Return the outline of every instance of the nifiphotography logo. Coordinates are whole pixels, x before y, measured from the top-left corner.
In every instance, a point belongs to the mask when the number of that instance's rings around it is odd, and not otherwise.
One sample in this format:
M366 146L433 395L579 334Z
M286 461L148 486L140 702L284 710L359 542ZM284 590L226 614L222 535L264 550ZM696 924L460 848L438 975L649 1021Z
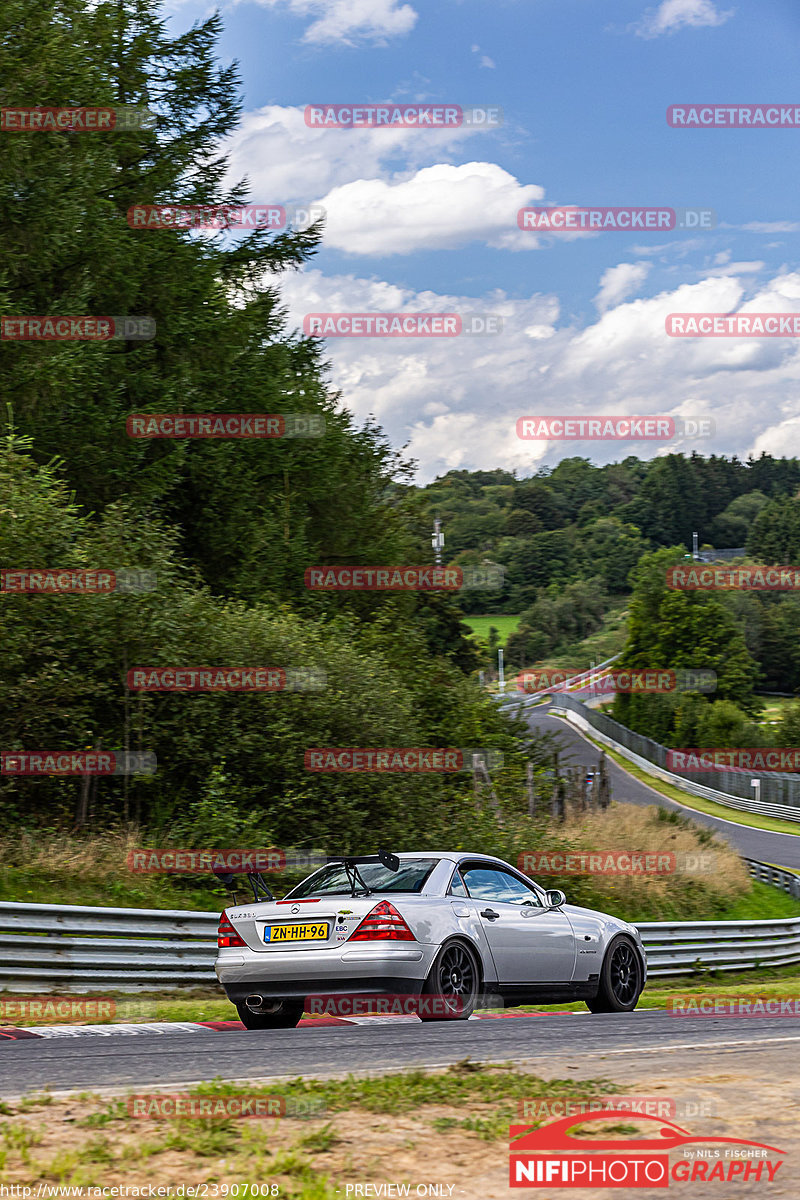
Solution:
M543 1126L517 1125L510 1126L510 1187L553 1188L563 1187L668 1188L671 1182L702 1182L735 1183L753 1181L763 1185L773 1182L783 1162L784 1151L768 1145L743 1139L692 1134L671 1121L636 1113L636 1122L649 1122L650 1133L641 1137L616 1139L574 1137L569 1130L593 1120L629 1125L633 1116L629 1109L608 1110L567 1116Z

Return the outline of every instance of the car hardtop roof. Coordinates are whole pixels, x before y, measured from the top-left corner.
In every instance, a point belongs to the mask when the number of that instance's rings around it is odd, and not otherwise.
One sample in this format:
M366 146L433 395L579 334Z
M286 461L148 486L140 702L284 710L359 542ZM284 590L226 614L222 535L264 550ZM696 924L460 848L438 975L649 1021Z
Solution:
M511 865L501 858L483 852L458 850L460 851L440 851L396 852L401 861L405 860L423 858L436 858L455 863L468 860L479 859L507 866Z

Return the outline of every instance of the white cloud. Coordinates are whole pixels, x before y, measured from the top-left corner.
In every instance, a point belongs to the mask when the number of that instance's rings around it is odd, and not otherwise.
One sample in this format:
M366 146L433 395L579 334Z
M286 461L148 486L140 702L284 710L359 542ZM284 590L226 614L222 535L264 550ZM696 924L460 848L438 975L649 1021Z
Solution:
M496 65L493 59L485 54L480 57L479 67L484 68L495 69ZM474 43L471 47L471 53L480 54L481 50L480 46Z
M342 391L344 403L361 419L373 413L396 445L409 443L408 453L419 461L421 480L453 468L505 467L526 472L570 454L586 454L596 461L613 461L630 453L648 456L675 451L745 455L762 447L789 453L800 416L800 349L792 339L682 339L667 337L664 321L669 312L800 311L800 273L779 275L750 294L749 278L711 277L652 297L616 304L583 329L559 323L559 302L552 294L511 299L500 290L478 298L413 291L384 281L351 275L327 277L314 268L287 277L280 286L294 326L302 327L302 317L308 312L493 312L503 316L503 332L495 336L446 338L331 338L325 343L334 385ZM710 415L718 428L714 439L657 444L652 442L520 442L515 433L519 415Z
M522 183L493 162L477 161L456 165L443 161L476 132L468 127L447 129L363 128L350 130L310 128L306 123L303 109L268 106L246 116L227 148L230 160L229 182L248 176L254 203L320 203L326 210L325 246L363 255L388 255L441 247L457 247L479 239L497 248L529 250L538 246L536 235L517 229L517 210L545 198L542 186Z
M708 269L704 272L707 276L748 274L754 274L759 272L764 269L765 265L764 261L743 261L735 262L725 261L724 264Z
M385 44L389 39L403 36L409 33L416 23L418 14L411 5L397 0L257 0L262 4L272 7L285 3L292 13L304 18L312 18L301 40L307 43L321 45L336 43L351 45L366 43Z
M791 232L797 232L800 228L800 222L786 221L762 222L755 221L743 224L741 228L748 231L768 233Z
M320 200L327 212L326 245L350 253L365 255L403 254L426 249L452 248L480 239L497 248L529 248L536 245L536 239L516 228L517 210L544 198L544 190L536 185L523 186L505 170L493 163L474 162L456 166L444 164L424 168L405 180L389 183L379 179L359 180L332 190Z
M653 38L666 33L673 33L682 28L689 27L716 26L721 25L733 15L733 10L719 11L712 0L663 0L658 8L647 10L638 24L634 28L638 35L645 38Z
M368 180L384 176L391 177L399 171L408 172L429 164L430 160L446 160L467 138L478 136L475 129L464 126L440 129L404 127L337 129L313 128L306 124L304 108L269 105L246 114L225 148L230 160L229 182L248 176L254 202L319 202L328 191L356 180Z
M595 297L594 302L599 311L603 312L610 307L614 306L634 292L649 274L651 267L650 263L623 263L606 270L601 278L599 291Z

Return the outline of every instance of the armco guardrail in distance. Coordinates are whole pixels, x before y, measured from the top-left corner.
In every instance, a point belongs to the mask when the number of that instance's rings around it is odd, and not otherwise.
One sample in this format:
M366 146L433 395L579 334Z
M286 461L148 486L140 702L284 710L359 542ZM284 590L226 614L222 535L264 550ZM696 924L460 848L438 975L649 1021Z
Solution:
M792 871L755 860L744 858L743 860L748 867L751 875L758 880L780 889L800 899L800 876Z
M2 902L0 906L0 991L30 995L76 993L160 991L179 987L217 988L214 970L218 913L107 908ZM736 922L659 922L638 924L647 954L650 975L688 974L700 966L722 970L751 968L761 963L777 966L800 961L800 918ZM754 860L745 860L753 876L800 897L800 877Z
M501 694L492 693L493 698L497 700L502 708L508 708L515 706L525 707L537 703L542 697L552 694L552 689L543 689L534 693L528 693L517 691L515 684L511 684L512 690ZM610 658L570 678L570 687L579 687L582 683L617 661L621 656L621 652Z
M697 552L696 560L708 564L719 562L731 561L737 558L744 558L746 555L746 547L740 547L738 548L728 548L716 550L701 550Z
M720 970L739 970L762 966L777 967L800 961L800 918L771 921L763 920L736 922L653 922L637 924L647 955L648 975L656 976L694 973L699 967Z
M621 754L655 776L688 793L713 800L736 809L800 822L800 774L723 770L686 772L679 775L666 770L667 749L652 739L628 729L606 714L595 710L566 693L554 693L552 700L553 709L565 710L578 727L592 727L598 741ZM760 781L759 800L753 799L752 779Z

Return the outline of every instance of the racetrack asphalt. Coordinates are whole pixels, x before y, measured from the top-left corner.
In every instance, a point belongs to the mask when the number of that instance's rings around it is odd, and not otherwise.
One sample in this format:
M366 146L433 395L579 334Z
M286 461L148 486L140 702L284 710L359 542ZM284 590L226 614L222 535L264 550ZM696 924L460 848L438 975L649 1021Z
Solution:
M768 1020L757 1017L676 1017L663 1010L642 1010L627 1014L531 1014L511 1020L414 1023L383 1021L370 1025L302 1028L270 1031L207 1031L170 1036L152 1034L131 1038L112 1032L99 1039L30 1040L0 1044L0 1096L8 1100L49 1086L57 1093L80 1089L147 1088L183 1085L220 1078L239 1082L360 1073L369 1074L403 1069L444 1067L468 1058L475 1062L532 1064L549 1076L555 1067L608 1076L616 1063L648 1061L650 1054L685 1056L695 1064L707 1055L748 1050L778 1053L783 1061L795 1060L800 1043L800 1016Z
M636 779L607 756L607 763L612 800L639 805L657 805L679 812L712 829L745 857L794 869L800 869L800 835L787 834L765 831L711 816L676 802ZM544 733L557 734L565 749L565 765L579 765L595 771L601 751L584 738L580 732L565 719L550 715L549 705L526 710L525 717L530 727Z

